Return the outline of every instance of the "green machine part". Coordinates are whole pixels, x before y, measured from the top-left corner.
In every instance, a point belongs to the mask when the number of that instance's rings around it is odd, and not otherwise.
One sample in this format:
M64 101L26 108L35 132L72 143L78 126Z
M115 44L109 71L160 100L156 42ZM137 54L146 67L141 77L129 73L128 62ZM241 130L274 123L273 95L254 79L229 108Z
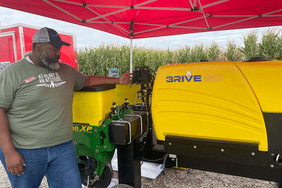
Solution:
M99 126L95 126L80 124L73 124L73 139L75 143L77 155L78 157L78 163L82 163L85 164L85 161L81 160L79 156L85 156L94 158L97 162L97 167L94 171L98 174L97 175L101 176L104 170L105 166L112 158L114 154L115 146L114 144L109 143L108 129L108 125L111 123L111 119L107 119Z
M109 142L108 126L113 120L118 120L119 118L123 118L125 114L131 114L133 110L129 109L123 109L122 106L114 106L116 107L115 111L120 113L112 114L111 119L107 119L99 126L94 126L82 124L73 124L73 139L75 143L78 160L78 163L82 163L85 164L85 161L81 160L79 156L85 156L93 158L97 161L97 167L95 171L97 175L101 176L104 170L105 166L112 158L114 154L115 146Z

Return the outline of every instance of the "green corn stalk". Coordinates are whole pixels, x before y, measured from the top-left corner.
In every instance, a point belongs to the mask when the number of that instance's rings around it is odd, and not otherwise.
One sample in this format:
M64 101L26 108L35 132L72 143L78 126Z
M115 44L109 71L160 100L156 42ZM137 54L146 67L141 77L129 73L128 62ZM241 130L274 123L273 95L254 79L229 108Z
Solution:
M173 50L170 49L164 50L152 48L148 48L141 46L133 46L133 66L149 66L155 71L157 71L159 67L164 65L196 62L207 59L210 61L241 61L257 55L270 59L282 59L281 49L282 47L282 36L277 30L273 29L264 33L260 44L258 40L256 33L252 32L250 34L243 36L244 42L244 47L240 48L233 42L228 42L226 50L222 50L223 47L219 47L219 45L214 42L205 49L203 44L193 46L193 49L188 46ZM108 76L108 72L109 68L118 68L120 75L129 70L130 62L130 47L126 45L118 45L112 44L108 45L102 44L96 47L90 46L85 46L84 49L79 51L78 54L79 70L87 75L97 75Z
M207 59L210 61L218 61L218 60L220 53L220 47L217 43L213 42L212 43L206 50L207 55Z
M183 64L181 63L187 63L191 62L190 55L191 48L187 45L183 48L181 48L177 50L175 50L175 54L177 61L177 63Z
M243 53L241 52L240 51L237 47L237 46L234 41L229 41L227 45L227 48L225 52L224 51L225 58L226 56L227 61L241 61L243 58Z
M245 56L245 60L247 60L253 57L257 57L259 56L258 45L258 37L256 32L254 31L252 31L248 34L243 36L244 47L238 48L244 55Z
M190 57L191 62L198 62L204 60L208 59L207 58L207 56L204 49L204 45L202 44L198 45L194 45L192 49L191 48Z
M281 32L276 29L268 29L267 31L263 33L262 39L260 44L259 45L259 52L260 56L264 57L264 58L273 60L277 59L281 59L282 53L281 54L282 46L282 38L281 34L279 37L279 35Z

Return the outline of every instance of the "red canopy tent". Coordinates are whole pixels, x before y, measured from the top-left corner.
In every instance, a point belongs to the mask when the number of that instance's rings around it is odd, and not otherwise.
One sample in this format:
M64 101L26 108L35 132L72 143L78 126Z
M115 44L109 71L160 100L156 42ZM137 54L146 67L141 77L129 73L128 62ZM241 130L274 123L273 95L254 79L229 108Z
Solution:
M100 30L130 39L144 38L162 36L203 32L236 29L261 27L282 25L282 0L186 0L0 0L0 6L15 9L72 23ZM269 171L257 176L261 176L271 177L266 175ZM132 55L131 58L131 65L130 69L132 70ZM273 170L273 177L276 175Z
M100 30L130 39L134 39L192 33L236 29L261 27L282 25L282 0L273 0L269 1L263 0L102 0L30 0L26 1L14 0L0 0L0 6L19 10L60 20L92 28Z

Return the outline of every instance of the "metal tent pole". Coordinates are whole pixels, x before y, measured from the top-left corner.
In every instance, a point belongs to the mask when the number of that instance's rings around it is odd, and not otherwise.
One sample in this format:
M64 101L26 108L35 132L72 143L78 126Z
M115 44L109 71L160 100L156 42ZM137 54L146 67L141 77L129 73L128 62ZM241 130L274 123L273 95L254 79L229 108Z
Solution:
M132 37L131 35L130 42L130 73L132 73Z

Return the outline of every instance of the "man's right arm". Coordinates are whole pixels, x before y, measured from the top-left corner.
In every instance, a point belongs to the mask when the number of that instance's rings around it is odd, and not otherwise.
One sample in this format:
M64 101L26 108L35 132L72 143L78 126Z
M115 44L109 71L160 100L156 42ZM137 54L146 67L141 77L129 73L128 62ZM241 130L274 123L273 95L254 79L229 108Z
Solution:
M25 163L21 154L17 152L12 142L11 136L10 134L8 121L5 113L5 109L2 107L0 107L0 146L5 156L6 163L7 167L7 170L13 174L15 174L20 175L24 173L23 166L25 166Z

